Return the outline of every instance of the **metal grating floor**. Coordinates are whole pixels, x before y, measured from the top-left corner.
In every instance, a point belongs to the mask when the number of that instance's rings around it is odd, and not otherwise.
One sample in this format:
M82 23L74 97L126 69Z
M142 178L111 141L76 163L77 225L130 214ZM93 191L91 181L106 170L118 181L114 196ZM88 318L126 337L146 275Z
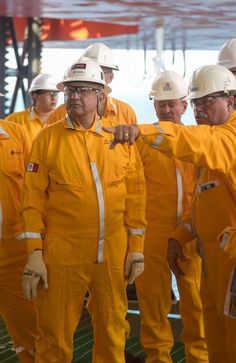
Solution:
M93 338L92 333L89 315L86 312L82 315L79 327L75 335L74 342L74 354L73 363L79 362L80 363L91 363ZM138 335L139 337L139 315L130 313L126 316L129 321L131 326L131 332L130 337L131 338L127 339L126 349L128 352L140 357L146 357L140 345ZM5 328L4 321L0 317L0 363L19 363L16 357L11 340ZM184 352L184 348L182 343L177 340L171 352L172 359L174 363L185 363ZM171 319L173 329L177 330L177 334L179 334L179 321Z

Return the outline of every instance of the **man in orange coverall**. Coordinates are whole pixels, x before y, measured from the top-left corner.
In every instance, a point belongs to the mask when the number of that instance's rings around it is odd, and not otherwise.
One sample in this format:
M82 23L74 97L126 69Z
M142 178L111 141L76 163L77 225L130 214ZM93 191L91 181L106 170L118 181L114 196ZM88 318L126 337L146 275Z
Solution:
M23 231L22 220L20 214L21 191L22 189L26 161L28 153L28 146L21 126L13 124L4 120L0 120L0 145L1 149L0 158L0 182L1 186L0 191L0 313L12 338L17 356L20 362L25 363L34 363L34 352L36 333L36 314L32 302L27 301L23 295L21 283L21 274L27 260L27 253L26 246L16 239L17 235Z
M137 124L137 119L134 111L130 105L120 100L113 97L107 95L104 99L100 101L98 112L99 115L119 124ZM101 66L105 76L105 81L108 86L113 80L114 76L114 71L118 71L119 67L115 63L113 54L110 48L104 44L98 42L92 44L85 49L82 56L89 58ZM50 115L47 122L48 125L53 123L64 118L67 112L64 104L62 104L53 111Z
M44 73L46 74L40 74L33 79L30 86L29 90L29 94L32 99L32 106L23 111L17 112L12 113L6 117L6 120L14 122L19 124L23 126L27 139L29 145L31 148L32 142L39 132L44 126L51 112L55 109L57 102L59 92L56 86L57 82L55 78L50 74Z
M144 252L145 258L145 272L135 281L141 316L141 343L148 356L146 362L154 362L163 363L172 362L170 352L174 341L171 327L167 316L171 308L171 272L166 258L169 237L190 207L193 194L195 190L196 170L192 164L169 158L153 149L143 142L137 143L144 168L147 191L147 204L146 208L147 228L145 236ZM200 296L200 281L201 261L196 252L195 241L193 241L185 247L184 252L188 258L187 262L182 263L181 266L185 273L184 278L177 278L177 283L180 295L180 312L183 322L182 340L185 345L186 362L197 363L209 362L204 335L203 317ZM176 124L181 124L181 118L187 107L187 86L183 78L177 73L173 71L164 71L155 78L151 87L150 98L154 100L154 105L158 119L172 122Z
M115 139L111 145L111 149L119 142L127 142L131 144L138 136L152 147L168 156L191 162L199 168L199 178L195 196L192 206L192 218L184 220L172 235L169 241L168 261L172 270L178 277L184 274L179 265L179 259L186 259L181 247L194 237L198 238L199 249L202 255L202 262L203 270L201 284L201 295L203 308L205 332L210 363L236 363L236 346L235 341L236 321L235 317L225 313L225 305L228 300L228 288L231 284L231 276L235 265L233 261L221 248L218 237L226 227L236 225L236 150L235 146L236 132L236 111L234 111L234 99L236 88L236 81L233 74L223 66L217 65L202 66L194 72L190 84L190 97L198 123L204 122L215 126L202 125L198 126L182 126L166 122L161 122L153 125L123 126L106 130L115 134Z
M116 98L106 95L103 100L100 101L99 106L98 113L103 119L103 120L107 119L114 122L118 124L137 124L137 120L136 115L134 111L130 105ZM107 85L113 82L114 75L114 71L119 71L119 67L115 64L115 60L112 51L109 47L102 43L96 42L87 47L84 51L82 56L89 58L98 64L102 69L104 73L105 77L105 81ZM66 116L67 112L66 108L64 104L62 104L53 111L51 113L47 121L47 125L52 124L62 119ZM90 298L88 301L87 308L90 314L92 314L93 307L93 299ZM126 322L126 336L129 337L130 327L127 319ZM131 354L126 351L126 358L127 360L131 359ZM133 286L129 286L129 292L136 288Z
M84 297L87 289L95 301L92 317L94 340L93 363L124 363L125 327L125 316L127 311L126 282L131 283L144 269L143 247L145 220L145 182L141 160L136 147L121 146L114 152L109 148L112 137L101 130L103 125L112 126L113 122L102 122L97 114L99 103L110 89L105 83L102 68L88 58L82 58L70 66L58 88L65 91L65 102L68 114L65 119L43 130L33 143L26 174L23 207L25 230L29 255L28 262L23 274L23 288L27 298L34 298L38 295L36 302L40 337L36 343L36 363L52 362L70 363L73 355L73 336L79 320ZM40 279L45 289L37 288Z

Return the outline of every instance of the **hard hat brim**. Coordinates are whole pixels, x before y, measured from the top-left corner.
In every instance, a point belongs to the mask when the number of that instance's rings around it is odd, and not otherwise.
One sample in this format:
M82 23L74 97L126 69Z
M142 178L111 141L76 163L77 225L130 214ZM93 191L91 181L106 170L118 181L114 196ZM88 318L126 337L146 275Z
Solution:
M99 66L103 68L107 68L112 70L119 71L119 67L115 65L108 65L103 63L99 63Z
M157 96L150 93L149 96L149 97L151 100L162 101L164 101L179 100L183 101L187 99L187 95L185 94L179 96L174 98L173 95Z
M80 81L76 81L73 79L69 80L68 78L66 81L58 83L57 85L57 89L60 91L64 92L65 85L68 83L76 82L80 83L78 82L82 82L95 83L96 84L96 82L92 82L85 79L86 80ZM112 91L112 89L107 85L102 84L98 83L97 83L98 85L102 85L104 88L104 93L107 94L111 93Z
M51 88L53 87L49 88L35 89L35 90L33 89L28 92L29 95L31 96L33 92L42 91L46 91L44 92L50 91L48 92L53 91L51 92L59 91L57 87L53 88Z

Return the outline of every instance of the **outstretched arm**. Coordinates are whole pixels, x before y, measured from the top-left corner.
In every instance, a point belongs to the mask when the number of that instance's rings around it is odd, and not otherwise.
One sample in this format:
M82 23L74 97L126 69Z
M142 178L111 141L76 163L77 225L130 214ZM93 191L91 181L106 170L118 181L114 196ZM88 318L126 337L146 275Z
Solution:
M134 143L137 138L139 134L139 130L138 126L134 125L117 125L119 126L111 127L103 127L103 131L113 134L114 136L113 142L111 143L110 148L112 149L119 143L123 144L128 142L131 146Z

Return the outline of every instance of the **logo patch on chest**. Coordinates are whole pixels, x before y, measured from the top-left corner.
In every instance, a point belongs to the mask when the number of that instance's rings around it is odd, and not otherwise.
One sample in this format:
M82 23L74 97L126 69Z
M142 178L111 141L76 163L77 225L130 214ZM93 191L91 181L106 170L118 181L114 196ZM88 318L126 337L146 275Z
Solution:
M11 153L11 155L23 155L23 151L12 150Z
M111 144L112 141L110 140L104 139L104 144Z

